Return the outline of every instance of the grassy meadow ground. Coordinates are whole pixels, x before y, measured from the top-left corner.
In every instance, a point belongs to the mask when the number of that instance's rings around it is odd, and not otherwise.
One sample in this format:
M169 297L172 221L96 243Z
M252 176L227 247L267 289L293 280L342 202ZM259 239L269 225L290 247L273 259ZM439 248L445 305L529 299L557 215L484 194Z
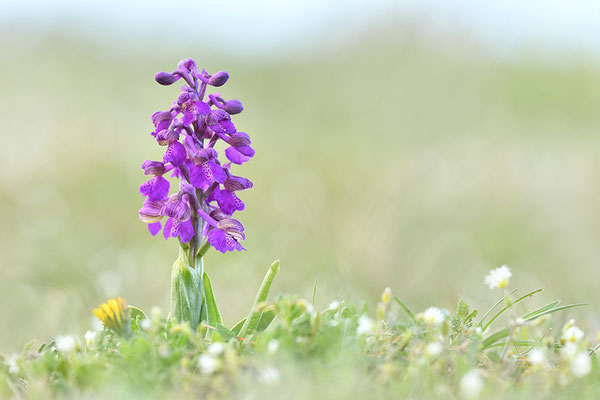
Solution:
M413 38L397 39L384 34L298 51L282 58L245 60L204 53L201 46L190 46L177 52L151 48L114 48L54 34L26 43L3 38L0 99L2 142L0 149L0 350L18 350L27 340L65 333L81 333L92 326L92 309L107 298L118 295L147 310L156 305L168 309L170 267L177 254L177 243L151 237L136 215L142 199L136 189L143 180L141 161L161 155L150 135L150 114L169 105L178 89L161 87L151 80L155 71L171 69L180 58L193 57L210 71L227 68L232 77L223 95L240 99L246 108L235 124L252 136L257 156L239 172L253 180L255 187L242 195L247 207L240 217L246 227L248 252L223 256L212 251L205 260L227 325L235 323L246 313L265 268L278 257L283 263L273 290L310 298L315 275L319 275L318 305L337 299L374 305L386 285L416 310L432 305L453 309L460 296L484 308L496 302L481 282L488 269L507 263L515 274L513 286L527 289L545 285L546 292L535 304L561 297L567 302L590 302L589 308L568 311L589 333L598 330L600 237L599 186L600 75L598 66L576 57L548 65L526 55L504 62L473 46L460 51L462 41L422 42Z

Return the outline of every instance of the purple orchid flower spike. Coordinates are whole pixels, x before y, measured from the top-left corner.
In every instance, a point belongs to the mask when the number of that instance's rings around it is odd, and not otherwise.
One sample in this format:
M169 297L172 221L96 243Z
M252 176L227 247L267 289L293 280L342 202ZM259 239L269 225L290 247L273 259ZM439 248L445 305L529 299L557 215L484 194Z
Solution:
M252 182L244 177L234 175L230 172L231 163L239 165L249 161L254 155L249 134L238 132L230 116L243 112L243 106L239 100L224 100L219 93L206 94L208 87L221 87L229 81L230 76L225 70L210 74L204 69L200 70L193 59L181 60L173 72L158 72L154 78L160 85L169 86L180 80L185 83L169 110L155 112L152 116L153 130L152 135L160 146L166 147L162 161L145 161L142 166L145 174L152 177L140 186L140 191L146 198L139 212L140 219L147 224L151 234L156 235L162 230L164 238L178 238L191 261L196 257L200 257L208 246L213 247L222 253L235 250L245 250L239 242L245 239L244 228L238 220L232 219L230 215L245 209L245 204L238 196L239 192L252 188ZM169 180L180 180L178 193L169 195L171 184ZM165 178L170 171L170 179ZM219 142L225 144L221 149Z

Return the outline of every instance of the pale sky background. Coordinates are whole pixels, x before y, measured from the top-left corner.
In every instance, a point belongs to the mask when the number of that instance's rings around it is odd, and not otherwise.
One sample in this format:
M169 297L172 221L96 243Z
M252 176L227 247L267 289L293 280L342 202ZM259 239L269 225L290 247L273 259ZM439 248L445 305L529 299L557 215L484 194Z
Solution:
M348 37L361 30L374 28L381 21L390 21L390 16L395 16L432 32L441 34L458 29L501 53L508 53L518 47L533 46L541 52L553 53L557 50L581 51L600 56L600 0L362 0L327 0L249 1L239 0L204 2L197 0L158 1L146 0L121 1L111 0L92 0L80 1L58 0L0 0L0 24L5 27L17 26L21 28L35 26L43 30L74 31L101 42L115 38L145 39L158 38L179 43L189 38L206 40L207 47L242 56L277 55L325 37L334 39ZM22 44L35 39L33 35L16 39Z

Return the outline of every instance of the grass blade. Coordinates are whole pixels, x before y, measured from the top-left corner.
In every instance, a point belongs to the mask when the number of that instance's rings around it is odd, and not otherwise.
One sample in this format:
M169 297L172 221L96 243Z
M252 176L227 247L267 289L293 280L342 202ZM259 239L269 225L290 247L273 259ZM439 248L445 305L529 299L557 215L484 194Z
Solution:
M521 318L526 319L535 315L556 307L560 302L560 300L556 300L530 313L523 316L524 317Z
M487 311L477 325L482 326L483 322L496 307L500 304L510 295L514 294L517 290L518 289L515 289L505 295L500 299Z
M541 292L544 288L540 288L530 292L519 298L513 303L509 305L506 306L493 316L490 320L482 329L485 332L490 325L506 311L513 305L517 304L527 298L532 296L537 293Z
M407 306L396 296L394 296L395 301L400 305L412 320L416 322L416 318L415 316Z
M530 318L524 318L525 321L531 321L536 319L544 315L550 314L555 312L564 310L566 309L589 305L590 304L582 303L576 303L578 304L574 304L557 307L542 312L529 317Z

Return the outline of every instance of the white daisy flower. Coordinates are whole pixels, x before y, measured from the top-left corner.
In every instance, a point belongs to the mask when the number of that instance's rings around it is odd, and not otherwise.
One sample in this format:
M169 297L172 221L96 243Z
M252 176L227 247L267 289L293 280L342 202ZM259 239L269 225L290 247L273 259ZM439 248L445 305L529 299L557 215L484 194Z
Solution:
M572 325L567 328L564 332L562 338L567 342L573 343L577 343L584 337L584 333L581 329L574 325Z
M92 345L97 335L97 332L95 331L87 331L84 336L85 341L88 346Z
M279 341L275 339L271 339L268 343L267 345L267 349L270 354L274 354L279 349L280 345Z
M152 326L152 321L146 318L145 318L141 321L140 322L140 328L146 331L150 330Z
M56 337L55 342L56 349L60 352L64 354L72 352L75 348L76 345L74 337L70 335L60 335Z
M571 367L573 374L577 377L582 377L588 374L591 370L591 358L587 352L581 352L574 358L572 362Z
M483 388L483 383L484 383L477 370L471 370L464 375L461 380L460 385L460 390L463 396L467 398L474 398L478 397L480 393Z
M442 343L438 342L431 342L426 346L425 351L426 354L433 357L437 356L442 353L443 347Z
M529 352L528 357L529 360L532 364L539 365L545 364L546 360L546 355L543 349L535 348Z
M259 372L259 381L265 384L274 384L279 383L280 377L280 373L276 368L272 367L266 367Z
M509 267L505 265L498 268L490 270L488 274L484 279L484 282L490 289L499 288L501 289L506 288L509 282L509 278L513 275Z
M216 356L224 352L225 347L223 343L219 342L214 342L216 343L212 343L208 346L207 351L210 355Z
M363 315L359 317L357 331L358 335L363 335L369 333L371 333L374 329L375 325L373 321L371 319L364 315Z
M444 312L440 309L436 307L430 307L418 315L418 319L422 320L428 325L438 326L443 323L446 318Z
M330 311L333 311L337 310L340 306L340 302L338 301L333 301L328 305L327 309Z
M19 371L20 370L18 364L19 355L15 353L12 354L6 358L6 364L7 364L9 368L8 370L10 374L16 375Z
M205 353L205 354L200 355L199 359L198 360L198 366L203 374L208 375L212 374L213 373L217 370L218 365L218 361L211 355Z

